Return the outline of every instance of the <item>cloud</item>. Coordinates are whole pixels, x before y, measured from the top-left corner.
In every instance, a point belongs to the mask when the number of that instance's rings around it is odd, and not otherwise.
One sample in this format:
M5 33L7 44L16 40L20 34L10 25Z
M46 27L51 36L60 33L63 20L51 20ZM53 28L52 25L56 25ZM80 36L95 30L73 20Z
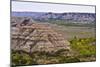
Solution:
M47 3L43 3L29 2L23 2L17 1L13 1L12 4L12 11L22 11L35 12L53 12L57 13L68 12L78 12L82 13L80 12L84 13L82 12L87 13L95 13L95 6L89 6L77 5L73 5L69 4L71 5L67 4L69 5L65 4L67 5L63 4L55 4Z

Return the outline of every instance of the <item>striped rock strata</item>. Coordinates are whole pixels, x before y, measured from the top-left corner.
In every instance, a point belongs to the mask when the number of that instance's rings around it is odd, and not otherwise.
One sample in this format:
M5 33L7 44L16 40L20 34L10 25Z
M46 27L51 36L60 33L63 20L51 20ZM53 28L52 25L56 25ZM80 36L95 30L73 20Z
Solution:
M32 23L31 25L23 24L21 26L21 24L14 27L11 27L11 49L16 50L21 50L27 52L41 51L52 52L52 51L54 52L60 49L70 49L69 44L70 43L66 40L64 38L62 35L63 34L58 33L51 28L50 25L42 23Z

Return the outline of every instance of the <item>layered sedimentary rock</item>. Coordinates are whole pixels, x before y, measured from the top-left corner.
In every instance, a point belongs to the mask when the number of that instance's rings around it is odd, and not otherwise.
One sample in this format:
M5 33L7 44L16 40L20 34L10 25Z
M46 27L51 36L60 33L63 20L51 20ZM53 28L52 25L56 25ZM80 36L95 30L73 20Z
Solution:
M11 27L11 49L16 50L21 50L27 52L41 51L52 52L52 51L54 52L60 49L70 49L69 44L70 43L66 40L64 38L62 34L58 33L54 30L53 30L49 24L39 23L30 23L30 25L28 20L24 20L23 23L18 24L15 26Z

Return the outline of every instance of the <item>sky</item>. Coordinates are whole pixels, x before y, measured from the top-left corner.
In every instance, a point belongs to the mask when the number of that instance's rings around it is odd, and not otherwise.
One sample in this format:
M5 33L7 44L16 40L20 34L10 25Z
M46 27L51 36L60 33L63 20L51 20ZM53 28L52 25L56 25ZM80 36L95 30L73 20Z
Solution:
M71 5L67 4L66 5L64 4L56 4L46 3L42 3L30 2L26 2L16 1L12 1L12 11L25 12L23 11L28 12L48 12L61 13L70 12L74 12L87 13L95 13L95 6L89 6L77 5L73 5L69 4Z

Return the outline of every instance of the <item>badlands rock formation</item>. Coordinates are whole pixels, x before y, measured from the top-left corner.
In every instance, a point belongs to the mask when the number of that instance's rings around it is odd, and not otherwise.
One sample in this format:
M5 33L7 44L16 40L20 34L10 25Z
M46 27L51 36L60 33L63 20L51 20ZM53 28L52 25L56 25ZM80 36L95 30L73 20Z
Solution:
M60 49L70 49L69 44L69 42L68 41L64 39L63 35L58 33L54 30L53 30L49 24L41 23L37 23L34 21L30 21L30 19L24 18L24 19L23 21L19 21L18 23L18 21L14 21L14 17L13 20L11 23L12 24L11 27L11 49L16 50L21 50L27 52L41 51L52 52L52 51L54 52ZM19 20L18 18L17 20Z

